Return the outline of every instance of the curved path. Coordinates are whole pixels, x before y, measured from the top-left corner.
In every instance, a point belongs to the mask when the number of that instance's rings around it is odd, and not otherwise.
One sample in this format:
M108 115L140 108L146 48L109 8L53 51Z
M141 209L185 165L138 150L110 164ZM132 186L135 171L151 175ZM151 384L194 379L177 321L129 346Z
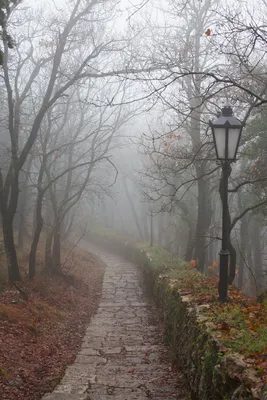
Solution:
M90 251L97 253L106 264L101 298L98 310L87 329L81 348L73 365L69 366L61 382L52 393L44 396L42 400L148 400L173 399L185 400L190 399L184 379L177 369L173 368L167 357L167 351L162 342L162 331L156 317L156 312L152 304L145 296L142 289L140 270L133 264L116 255L106 253L90 246Z

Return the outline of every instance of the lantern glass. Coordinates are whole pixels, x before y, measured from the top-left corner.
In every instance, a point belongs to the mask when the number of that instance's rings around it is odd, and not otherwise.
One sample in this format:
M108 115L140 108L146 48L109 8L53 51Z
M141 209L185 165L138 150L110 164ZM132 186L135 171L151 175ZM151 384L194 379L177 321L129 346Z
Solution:
M217 155L218 159L224 159L225 157L225 151L226 145L225 147L226 141L226 128L214 128L214 138Z
M242 128L240 127L238 128L231 128L229 129L228 148L228 159L233 160L236 158L236 155L239 143L241 132Z
M229 128L227 127L214 127L214 137L217 154L218 159L223 159L234 160L236 156L238 146L242 127Z

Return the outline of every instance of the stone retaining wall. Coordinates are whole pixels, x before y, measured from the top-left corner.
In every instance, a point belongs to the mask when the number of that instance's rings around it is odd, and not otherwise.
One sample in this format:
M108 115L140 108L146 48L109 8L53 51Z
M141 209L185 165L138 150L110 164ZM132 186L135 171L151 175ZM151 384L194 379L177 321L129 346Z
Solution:
M147 286L157 303L165 324L165 338L174 359L178 360L183 371L187 378L194 398L204 400L267 400L267 389L255 370L247 367L240 355L222 352L221 346L217 339L209 330L209 323L202 310L209 305L198 306L194 305L191 298L177 289L174 280L154 267L146 252L139 248L134 242L118 240L114 237L103 236L92 233L88 239L114 252L123 255L128 259L135 261L143 270Z

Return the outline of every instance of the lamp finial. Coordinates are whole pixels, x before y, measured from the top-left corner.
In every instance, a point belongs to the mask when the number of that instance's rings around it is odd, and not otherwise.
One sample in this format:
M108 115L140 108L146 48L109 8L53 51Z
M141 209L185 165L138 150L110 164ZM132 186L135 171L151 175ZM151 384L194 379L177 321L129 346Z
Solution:
M223 107L221 111L222 115L222 116L227 117L229 117L233 115L233 111L231 106L229 105L227 105Z

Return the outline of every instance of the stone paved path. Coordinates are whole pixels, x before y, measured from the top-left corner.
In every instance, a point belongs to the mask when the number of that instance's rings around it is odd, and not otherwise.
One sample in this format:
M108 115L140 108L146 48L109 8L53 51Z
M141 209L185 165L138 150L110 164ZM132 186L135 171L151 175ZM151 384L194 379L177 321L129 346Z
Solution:
M100 256L106 265L101 298L98 311L88 327L80 350L74 364L68 367L64 377L53 393L44 396L42 400L148 400L173 399L186 400L190 398L186 388L184 380L179 372L175 371L167 360L166 349L162 344L162 332L158 323L154 307L143 294L139 269L133 264L117 256L100 252Z

